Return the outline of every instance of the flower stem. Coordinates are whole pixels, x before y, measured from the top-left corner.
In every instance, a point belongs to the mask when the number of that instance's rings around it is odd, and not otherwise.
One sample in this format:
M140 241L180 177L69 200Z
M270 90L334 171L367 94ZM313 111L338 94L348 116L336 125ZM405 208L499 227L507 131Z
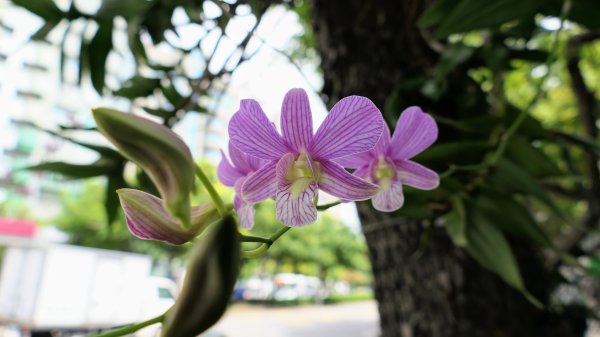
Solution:
M133 324L119 328L94 336L95 337L115 337L127 335L146 327L157 323L161 323L164 319L167 312L145 321Z
M200 166L196 164L195 167L195 171L196 175L206 189L214 203L220 215L223 217L225 216L227 212L224 204L221 198L208 178Z
M335 206L341 204L341 201L335 201L337 202L327 203L329 204L317 205L316 207L318 211L323 211Z
M246 242L262 242L258 248L251 250L246 251L242 251L242 257L253 258L258 257L264 254L269 249L272 244L276 241L284 234L292 228L287 226L282 228L268 238L252 237L246 236L242 236L242 241L244 242L244 238L255 239L260 239L260 241L245 241Z
M271 239L267 238L260 237L254 236L250 236L240 235L240 238L241 242L257 242L263 243L265 244L270 245L274 242Z

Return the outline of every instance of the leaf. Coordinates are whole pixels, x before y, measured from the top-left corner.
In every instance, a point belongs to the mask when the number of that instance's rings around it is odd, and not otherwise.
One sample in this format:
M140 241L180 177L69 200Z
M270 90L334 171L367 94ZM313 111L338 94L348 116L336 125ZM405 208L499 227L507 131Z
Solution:
M526 138L518 136L514 136L509 143L506 152L508 158L518 166L522 168L534 176L539 178L557 176L563 174L554 161L549 158L545 153L531 144Z
M448 142L434 145L427 150L416 156L414 160L427 166L445 165L450 163L460 165L479 163L485 153L490 147L488 143L484 141L467 140L467 141Z
M540 309L544 306L529 293L526 289L520 273L518 265L509 244L501 231L489 222L487 218L473 206L467 208L467 216L468 222L466 234L468 243L467 248L469 252L481 265L497 274L508 284L523 293L526 298L534 305Z
M113 91L114 95L123 97L131 99L138 97L145 97L153 93L160 85L160 79L146 78L137 75L124 82L119 90Z
M120 203L118 195L115 191L128 186L123 178L122 173L123 172L119 171L108 176L105 194L104 204L106 213L107 221L107 225L110 226L114 223L117 217L120 207Z
M489 189L484 189L480 195L475 199L474 203L481 211L487 215L488 219L504 232L520 237L532 240L541 245L551 247L553 244L546 234L539 226L533 218L528 210L520 204L509 194Z
M177 109L181 108L181 107L187 99L181 95L176 89L172 83L168 86L164 87L161 88L163 94L168 101Z
M529 114L524 120L518 130L518 134L529 137L540 139L551 139L551 132L547 129L543 127L539 120L536 119ZM521 110L512 105L508 105L506 109L505 124L507 127L512 124L517 117L521 112Z
M83 33L80 41L79 58L78 62L79 68L77 82L78 85L80 86L82 83L83 74L89 70L90 66L89 58L88 56L89 52L88 47L89 49L89 43L85 37ZM84 33L87 29L87 23L83 30Z
M120 16L129 19L136 16L143 16L153 3L153 1L143 0L103 0L102 5L98 11L97 16L101 18L112 18L116 16Z
M114 161L108 160L102 158L89 165L73 164L62 162L47 162L25 168L25 169L36 171L48 171L70 177L70 178L79 179L99 176L107 174L115 170L117 166Z
M452 207L452 211L445 217L446 223L446 229L454 244L461 247L465 247L467 245L466 226L467 228L465 206L462 198L454 195L451 199Z
M496 27L503 23L523 17L530 16L536 13L540 5L541 0L498 0L494 1L478 0L462 0L441 22L435 33L436 38L443 38L453 34L466 32L477 29L485 28Z
M586 136L575 134L570 134L557 130L553 131L557 136L575 144L582 147L588 151L592 151L599 155L600 155L600 143L593 140Z
M145 111L150 114L156 116L166 119L171 117L174 116L174 112L163 109L155 109L151 108L143 107L144 111Z
M228 216L219 223L210 228L208 234L202 237L195 245L191 259L188 265L187 272L181 293L172 309L168 311L163 326L162 336L193 337L197 336L215 324L224 313L234 288L239 272L241 259L240 252L240 241L236 223L231 216Z
M439 0L432 3L420 16L417 21L417 25L421 28L425 28L430 27L437 24L447 17L449 12L457 6L458 2L455 0Z
M89 45L89 58L90 72L92 83L96 91L101 94L104 87L105 76L106 72L106 61L109 53L112 48L112 42L113 22L112 19L98 22L99 27Z
M43 24L43 26L39 29L31 36L31 40L38 41L44 41L47 35L58 25L59 21L48 21Z
M43 18L47 22L53 21L55 25L62 19L64 14L56 5L53 0L11 0L14 4L23 8Z
M498 164L497 170L491 178L491 184L500 190L511 193L516 192L533 196L548 206L555 214L564 219L564 217L561 211L534 177L529 172L518 166L513 162L506 158L502 158Z

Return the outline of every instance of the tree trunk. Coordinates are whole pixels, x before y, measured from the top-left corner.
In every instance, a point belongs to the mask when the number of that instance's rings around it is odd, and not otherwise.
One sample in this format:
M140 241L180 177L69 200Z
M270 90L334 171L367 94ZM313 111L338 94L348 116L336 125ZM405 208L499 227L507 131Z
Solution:
M373 210L368 201L357 204L369 250L375 282L375 292L381 319L381 332L383 337L504 336L508 337L557 336L582 336L585 323L580 312L574 309L559 316L537 309L525 300L521 294L508 286L496 275L484 269L463 250L455 247L442 228L434 227L429 234L429 244L423 254L416 255L422 236L423 224ZM431 72L437 60L437 56L424 40L414 22L427 3L417 0L388 1L339 0L312 0L313 26L325 81L323 92L333 103L342 97L355 94L370 97L380 109L399 82ZM540 256L528 245L518 242L513 244L526 284L539 299L546 302L554 286L551 275L543 269ZM460 106L444 106L444 112L453 115ZM434 102L424 108L435 109ZM412 104L429 104L421 101ZM411 102L412 97L406 97L406 101Z

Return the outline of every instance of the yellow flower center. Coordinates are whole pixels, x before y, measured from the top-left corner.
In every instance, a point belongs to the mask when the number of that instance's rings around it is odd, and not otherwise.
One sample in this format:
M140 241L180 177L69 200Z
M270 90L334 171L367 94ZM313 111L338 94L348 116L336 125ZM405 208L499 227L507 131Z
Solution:
M383 158L379 158L378 163L374 166L373 171L373 177L375 180L375 182L379 184L381 188L388 188L392 185L393 179L395 176L395 171L393 166Z
M296 198L314 181L318 179L319 175L319 164L311 161L309 157L303 152L289 167L286 173L286 178L292 184L291 191L293 197Z

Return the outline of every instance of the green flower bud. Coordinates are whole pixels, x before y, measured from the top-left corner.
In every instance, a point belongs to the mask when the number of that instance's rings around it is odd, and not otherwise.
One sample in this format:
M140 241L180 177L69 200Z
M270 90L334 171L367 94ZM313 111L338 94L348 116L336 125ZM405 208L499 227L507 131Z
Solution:
M229 215L222 221L211 228L209 232L195 247L188 267L182 290L174 306L167 314L162 331L162 337L196 337L217 322L225 311L239 273L240 263L240 242L236 224Z
M162 200L150 194L134 189L119 189L117 192L119 196L121 204L125 212L127 225L129 229L136 237L147 240L156 240L165 242L176 245L186 243L198 235L209 225L220 219L220 215L215 206L211 203L195 206L191 208L191 226L184 230L179 224L178 219L169 214L164 208Z
M172 131L166 127L135 115L106 108L95 108L92 112L99 131L116 146L121 153L144 170L156 186L164 202L166 210L172 215L179 219L184 228L190 228L190 199L189 195L194 185L194 163L190 151L183 141Z

